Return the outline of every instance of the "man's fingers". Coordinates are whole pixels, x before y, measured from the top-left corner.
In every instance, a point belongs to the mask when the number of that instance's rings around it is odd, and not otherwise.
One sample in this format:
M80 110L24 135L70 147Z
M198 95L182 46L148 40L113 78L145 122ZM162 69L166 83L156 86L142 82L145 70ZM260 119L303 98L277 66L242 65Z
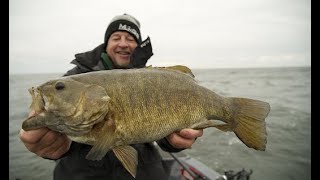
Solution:
M174 133L170 134L167 138L167 139L171 145L172 145L176 148L181 149L187 148L191 148L192 144L193 144L195 139L190 139L184 138L177 133Z
M187 129L183 129L178 133L181 137L189 139L194 139L202 136L203 134L203 130L201 129L202 130Z
M23 141L25 143L32 144L36 143L41 140L41 138L50 130L47 128L39 128L39 129L27 131L25 131L22 129L21 129L19 134L21 141Z
M71 140L67 138L68 137L63 134L60 134L52 144L46 147L45 147L36 153L39 156L52 159L57 159L60 157L69 150L71 144Z

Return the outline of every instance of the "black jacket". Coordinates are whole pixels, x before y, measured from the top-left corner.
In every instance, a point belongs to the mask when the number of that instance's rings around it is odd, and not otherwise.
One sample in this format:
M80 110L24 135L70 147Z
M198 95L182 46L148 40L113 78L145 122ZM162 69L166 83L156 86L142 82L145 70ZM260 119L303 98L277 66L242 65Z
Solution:
M73 141L69 151L58 160L54 172L54 179L57 180L100 180L142 180L146 179L157 180L163 180L168 179L169 172L162 163L162 159L157 149L151 143L137 144L132 146L138 151L138 165L136 178L133 178L122 165L120 161L115 156L112 151L109 151L101 161L90 161L85 158L91 147L91 146L74 142ZM102 58L100 54L105 53L105 45L103 43L91 51L74 55L76 58L71 62L77 66L67 72L65 76L93 71L112 69L112 67L109 67L111 62L108 58ZM143 67L152 55L152 51L140 47L135 50L131 65L132 68L136 68ZM171 146L165 138L164 138L156 142L162 149L169 152L177 152L182 150L176 149Z

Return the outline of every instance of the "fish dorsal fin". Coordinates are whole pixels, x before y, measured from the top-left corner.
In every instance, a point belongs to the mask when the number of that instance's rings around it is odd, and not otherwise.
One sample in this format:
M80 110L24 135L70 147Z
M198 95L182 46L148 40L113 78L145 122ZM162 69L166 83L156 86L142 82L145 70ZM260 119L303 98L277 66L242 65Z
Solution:
M136 150L133 147L129 146L120 146L113 148L113 151L116 156L120 161L128 172L134 177L136 177L137 168L138 162L138 154Z
M93 146L86 156L86 159L91 160L101 160L109 150L113 147L115 139L115 127L114 120L112 119L108 119L104 124L104 125L101 130Z
M150 65L145 68L155 68L160 69L173 70L181 72L186 74L194 78L195 77L191 70L191 69L186 66L180 65L169 66L163 67L152 67L152 65Z
M180 65L177 65L173 66L169 66L164 68L167 69L176 70L189 75L194 78L195 77L191 70L191 69L186 66Z

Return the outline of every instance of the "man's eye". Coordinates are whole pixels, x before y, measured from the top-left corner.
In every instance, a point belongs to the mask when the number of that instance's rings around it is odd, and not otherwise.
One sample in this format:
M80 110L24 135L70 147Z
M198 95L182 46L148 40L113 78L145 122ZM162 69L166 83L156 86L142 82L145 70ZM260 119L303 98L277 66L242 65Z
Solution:
M114 40L116 41L121 39L119 37L115 37L111 39Z
M127 38L128 41L135 41L135 39L130 37L131 38Z

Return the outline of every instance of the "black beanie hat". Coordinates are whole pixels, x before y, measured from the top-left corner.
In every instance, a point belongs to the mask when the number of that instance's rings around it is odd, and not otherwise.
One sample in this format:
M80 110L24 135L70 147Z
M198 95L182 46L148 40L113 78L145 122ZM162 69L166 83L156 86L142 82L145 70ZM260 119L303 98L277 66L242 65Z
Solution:
M104 43L107 44L108 40L112 33L116 32L117 31L124 31L129 33L134 37L138 44L140 44L142 40L141 39L140 28L140 24L138 20L132 16L127 14L122 14L124 15L120 15L116 16L111 20L105 33Z

